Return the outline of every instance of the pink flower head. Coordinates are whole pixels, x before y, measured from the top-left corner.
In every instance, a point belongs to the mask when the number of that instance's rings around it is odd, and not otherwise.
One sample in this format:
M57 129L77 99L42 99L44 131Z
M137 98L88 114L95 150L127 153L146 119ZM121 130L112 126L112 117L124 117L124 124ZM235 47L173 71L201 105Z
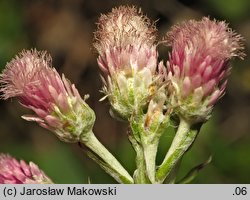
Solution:
M11 97L17 97L20 103L24 106L34 111L35 115L27 115L23 116L24 119L30 121L35 121L40 125L56 133L56 134L61 140L71 142L76 142L82 133L92 128L94 119L94 113L82 99L79 94L74 84L71 85L69 81L63 76L61 77L55 69L51 67L51 57L45 52L39 52L35 50L30 51L24 51L17 56L11 62L7 64L6 68L0 76L0 83L2 84L0 90L3 99L7 99Z
M4 154L0 154L0 184L39 184L52 183L52 181L45 175L43 171L38 168L39 167L32 162L28 164L22 160L20 162L18 161L14 158L8 155Z
M227 81L225 80L230 71L229 64L229 60L233 57L238 57L243 58L244 54L242 51L243 47L241 43L242 37L231 30L226 23L217 21L205 17L200 21L191 20L173 27L171 31L167 35L165 42L172 47L172 52L170 55L170 60L167 64L168 73L166 78L171 82L170 97L170 103L176 108L178 113L187 118L197 121L203 121L207 119L215 103L224 93Z
M108 97L112 107L112 110L122 118L127 119L131 116L131 113L136 112L148 103L149 92L149 88L153 83L155 78L157 63L156 37L156 29L154 25L147 17L143 15L140 9L138 11L135 7L121 6L120 7L112 9L112 11L106 15L102 15L99 19L98 26L95 36L95 41L94 46L100 55L97 60L100 68L105 73L104 91Z
M140 9L138 11L135 7L121 6L117 8L113 8L111 12L106 15L101 15L98 24L98 28L95 34L95 41L94 46L97 50L100 55L98 59L98 63L102 71L111 74L117 71L123 71L127 74L131 74L133 70L138 71L146 67L150 68L154 72L156 67L157 59L157 53L155 48L156 34L156 29L155 27L146 16L143 15Z

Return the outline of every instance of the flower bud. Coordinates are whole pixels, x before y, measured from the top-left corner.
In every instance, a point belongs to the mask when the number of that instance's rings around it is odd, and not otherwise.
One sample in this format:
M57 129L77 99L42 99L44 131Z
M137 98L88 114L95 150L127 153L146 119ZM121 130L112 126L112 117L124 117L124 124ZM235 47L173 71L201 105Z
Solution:
M8 155L4 154L0 154L0 184L44 184L53 183L44 173L43 171L38 168L38 166L31 162L28 164L22 160L20 162L18 161L14 158Z
M167 71L168 69L166 80L169 84L168 92L170 104L177 114L189 121L198 122L206 121L209 117L213 107L219 98L224 94L227 81L227 77L230 71L229 60L234 57L238 57L243 58L244 54L242 51L243 47L241 43L242 37L231 30L225 22L213 21L206 17L205 17L200 21L191 20L173 27L171 31L167 35L165 42L172 47L172 51L170 55L170 60L167 64Z
M78 142L80 138L91 131L95 120L95 115L92 110L80 96L74 84L71 84L63 75L62 79L55 69L51 67L51 57L44 52L39 52L35 50L30 51L24 51L9 63L8 63L6 68L1 75L0 78L2 97L3 99L7 99L11 97L17 97L20 103L25 107L33 110L35 114L22 116L22 118L28 121L35 121L41 126L50 130L56 134L61 140L68 142Z
M144 109L148 102L151 95L150 91L150 87L155 84L156 75L157 59L158 56L155 43L156 37L156 29L155 27L146 16L142 15L141 11L136 9L135 7L130 7L120 6L122 7L112 9L112 11L106 15L101 15L98 24L98 28L95 34L95 41L94 46L99 53L98 64L105 76L104 87L104 91L111 104L113 113L124 119L128 119L132 114Z

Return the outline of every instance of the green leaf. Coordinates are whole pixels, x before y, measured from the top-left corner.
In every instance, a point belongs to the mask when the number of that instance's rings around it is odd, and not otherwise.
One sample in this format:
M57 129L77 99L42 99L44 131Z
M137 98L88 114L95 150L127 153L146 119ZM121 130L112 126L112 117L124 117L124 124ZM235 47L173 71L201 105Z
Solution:
M196 166L197 167L192 168L184 178L177 182L179 184L186 184L191 182L198 174L200 170L201 170L209 164L210 164L212 160L212 156L210 156L205 162Z

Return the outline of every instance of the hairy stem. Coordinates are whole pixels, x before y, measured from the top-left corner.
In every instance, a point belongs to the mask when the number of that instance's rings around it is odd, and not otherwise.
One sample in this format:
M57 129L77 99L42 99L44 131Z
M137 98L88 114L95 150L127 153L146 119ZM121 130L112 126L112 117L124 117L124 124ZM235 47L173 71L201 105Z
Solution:
M180 123L177 132L169 149L162 163L159 167L156 173L156 178L158 183L162 183L170 174L172 170L178 162L182 157L184 153L188 150L193 143L199 131L199 126L198 128L190 126L190 123L183 119L180 119Z
M155 161L156 163L156 157L158 146L158 140L155 142L153 142L148 144L144 144L143 146L143 150L145 161L147 174L149 179L150 179L151 183L155 183L155 170L156 166Z
M146 169L146 165L144 157L143 149L141 145L139 144L138 143L135 138L134 139L132 135L129 135L129 139L136 153L136 166L137 168L134 173L134 177L135 183L140 184L150 183L150 182L147 176Z
M117 181L120 183L133 184L134 182L133 178L130 175L119 162L100 142L95 136L93 133L89 133L87 138L83 138L81 142L82 143L87 147L87 155L103 168L103 169Z

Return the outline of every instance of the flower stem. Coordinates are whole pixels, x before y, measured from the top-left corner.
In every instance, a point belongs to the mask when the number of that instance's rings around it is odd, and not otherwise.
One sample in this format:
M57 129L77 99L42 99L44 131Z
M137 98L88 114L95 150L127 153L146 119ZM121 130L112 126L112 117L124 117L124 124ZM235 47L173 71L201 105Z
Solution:
M156 157L158 146L158 140L156 140L151 143L145 144L143 144L143 151L146 165L146 169L148 177L151 183L155 183L155 170L156 166L155 161L156 163Z
M169 176L172 170L178 162L182 157L184 153L188 150L193 143L199 131L200 126L198 127L191 127L190 123L185 120L181 118L179 126L177 132L169 149L162 163L159 167L156 173L156 181L159 183L163 183L165 179Z
M134 179L136 184L143 184L150 183L150 179L149 181L146 171L146 165L144 157L143 149L142 147L136 140L132 135L128 135L130 141L136 153L136 166L137 168L134 173Z
M81 143L83 143L87 148L86 152L88 156L96 162L110 175L117 181L120 183L133 184L134 182L133 178L130 175L119 162L100 142L95 136L93 133L89 133L87 137L82 139Z
M135 172L135 177L136 183L157 183L155 178L156 168L156 156L158 148L159 140L161 136L165 131L169 124L169 116L165 116L160 113L154 112L155 115L147 116L149 115L138 114L134 116L130 119L130 123L131 131L129 134L129 138L136 153L136 159L137 169Z

